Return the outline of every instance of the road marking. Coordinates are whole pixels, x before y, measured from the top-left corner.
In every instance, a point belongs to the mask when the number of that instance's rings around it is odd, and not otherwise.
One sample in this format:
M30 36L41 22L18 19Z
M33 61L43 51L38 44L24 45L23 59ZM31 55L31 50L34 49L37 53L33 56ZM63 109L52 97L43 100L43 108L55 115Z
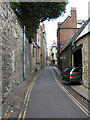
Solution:
M4 118L2 118L2 120L9 117L14 114L17 110L18 108L19 110L19 107L17 108L13 111L11 111L4 116ZM19 116L21 118L23 110L25 109L23 108L20 113ZM43 70L36 76L37 78L41 73ZM26 87L24 88L23 88L21 92L22 92L23 92ZM25 96L25 100L24 101L26 101L27 96ZM19 95L21 96L22 93ZM31 88L30 91L31 93ZM27 92L26 94L28 94ZM32 82L33 82L33 81L32 80ZM32 83L31 82L31 84L32 84ZM27 84L27 86L28 86L28 85ZM31 85L30 84L30 86L31 86ZM29 88L28 89L29 91ZM25 103L26 103L27 102L25 102Z
M79 107L88 115L89 112L85 107L81 105L80 107L80 104L78 104L78 101L70 94L65 90L66 89L59 85L59 83L57 84L61 87L62 87L63 91L75 102L78 106ZM88 113L86 112L88 111ZM74 98L74 99L73 100L73 98ZM82 107L83 107L83 108L82 109ZM83 109L84 108L86 109ZM86 110L86 111L85 112L85 110Z
M28 89L24 100L24 105L26 102L26 101L29 91L31 87L31 85Z
M58 83L61 88L62 86L63 91L64 89L66 93L67 92L76 102L77 101L78 105L79 104L89 113L90 113L79 101L78 102L76 98L73 97L69 92L70 91L67 91L62 85L61 87L59 81Z
M25 108L23 107L23 109L21 111L19 115L18 120L20 120L21 117L22 117L22 120L24 120L25 119L26 113L27 112L27 107L28 107L29 99L30 99L31 92L37 78L43 72L43 70L35 77L32 83L28 89L24 101ZM22 116L23 116L23 117Z
M36 80L36 77L31 88L28 96L27 101L26 107L23 114L23 120L24 120L26 113L28 105L28 104L30 97L31 91Z
M32 82L32 83L29 87L26 94L24 101L24 105L28 106L27 105L28 99L28 95L31 96L29 95L31 92L31 90L34 84L34 82ZM19 120L20 120L21 117L24 111L24 106L20 113L18 119Z
M24 105L26 103L26 99L31 86L29 86L29 87L26 94L24 101ZM23 107L19 115L18 120L20 120L21 117L24 109L24 107Z
M62 90L68 95L79 108L89 117L90 117L90 111L89 113L88 109L85 108L79 101L74 98L64 86L59 82L55 76L53 71L52 68L51 68L54 78L57 83Z

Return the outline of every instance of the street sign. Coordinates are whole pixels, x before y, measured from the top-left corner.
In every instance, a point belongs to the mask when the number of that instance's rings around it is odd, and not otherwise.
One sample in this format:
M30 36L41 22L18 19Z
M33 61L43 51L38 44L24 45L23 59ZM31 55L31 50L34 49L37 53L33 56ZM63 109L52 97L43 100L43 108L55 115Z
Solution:
M60 57L60 59L65 59L67 57Z

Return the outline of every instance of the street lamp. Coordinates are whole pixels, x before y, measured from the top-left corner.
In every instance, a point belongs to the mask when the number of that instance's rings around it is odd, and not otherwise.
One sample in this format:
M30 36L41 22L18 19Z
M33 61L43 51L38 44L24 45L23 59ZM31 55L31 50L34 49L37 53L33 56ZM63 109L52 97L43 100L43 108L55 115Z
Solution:
M60 49L61 47L60 52L60 57L61 55L60 60L60 61L61 65L60 63L61 73L62 71L62 54L63 42L60 42Z

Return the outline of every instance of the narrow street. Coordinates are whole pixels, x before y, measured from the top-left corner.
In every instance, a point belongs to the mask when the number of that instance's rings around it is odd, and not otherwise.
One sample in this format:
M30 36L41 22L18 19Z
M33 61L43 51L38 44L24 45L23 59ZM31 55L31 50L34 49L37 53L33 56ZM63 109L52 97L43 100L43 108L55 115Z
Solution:
M20 119L21 118L87 118L89 117L88 112L88 110L84 108L84 106L79 104L79 102L63 87L64 86L60 84L55 76L54 72L51 67L48 67L42 71L34 80L32 87L29 87L25 96L25 98L23 102L22 108L19 112L19 116L16 116Z
M85 120L90 119L90 96L89 98L90 90L90 28L90 14L90 0L82 1L79 0L75 1L70 0L60 1L46 1L42 0L38 1L32 0L33 1L21 0L10 0L4 1L0 2L0 69L1 67L0 78L0 120L10 119L14 120L24 120L33 118L36 120L36 118L40 119L44 118L48 119L49 118L54 119L59 118L77 118L80 120ZM78 6L80 3L80 7Z

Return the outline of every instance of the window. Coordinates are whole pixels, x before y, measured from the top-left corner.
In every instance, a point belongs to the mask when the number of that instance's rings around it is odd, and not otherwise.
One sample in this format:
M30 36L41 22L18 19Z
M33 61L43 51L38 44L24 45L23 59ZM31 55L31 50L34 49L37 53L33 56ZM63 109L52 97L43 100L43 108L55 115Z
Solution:
M67 68L63 71L65 72L69 72L73 69L71 68Z
M80 72L80 68L78 68L73 71L74 72Z
M37 55L39 58L39 47L37 50Z

